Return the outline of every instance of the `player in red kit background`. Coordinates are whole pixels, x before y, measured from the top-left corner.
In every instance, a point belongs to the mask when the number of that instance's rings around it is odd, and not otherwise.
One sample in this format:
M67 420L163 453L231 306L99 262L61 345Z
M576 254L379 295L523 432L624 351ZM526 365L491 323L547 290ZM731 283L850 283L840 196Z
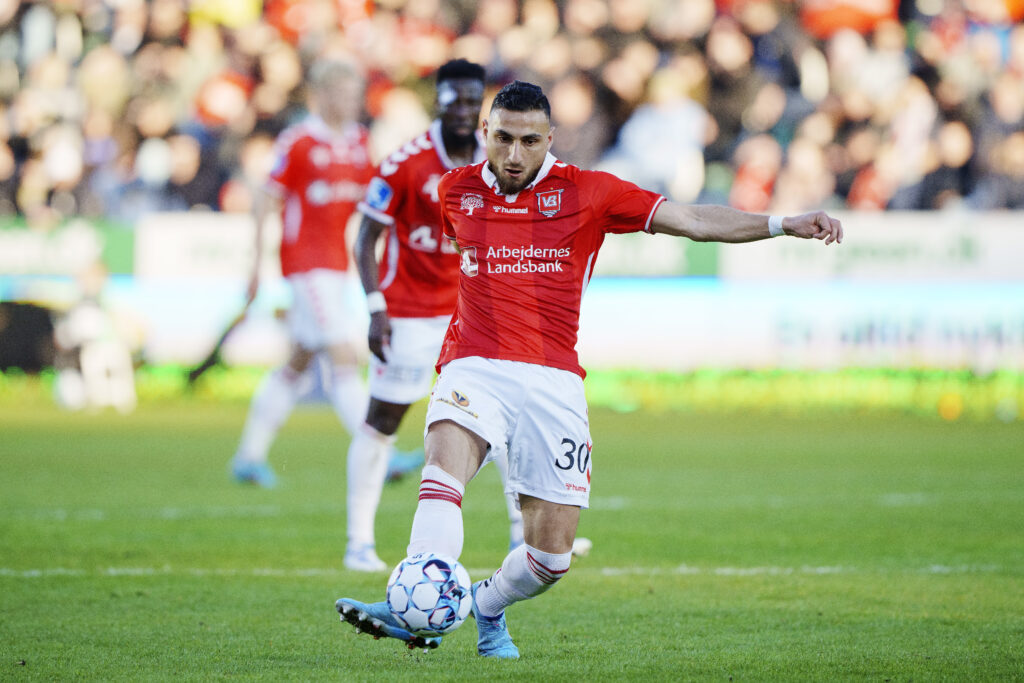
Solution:
M726 207L680 205L606 173L583 170L560 162L549 153L553 137L548 100L538 86L516 81L498 92L484 126L487 162L456 170L444 176L438 188L445 234L456 242L462 257L458 306L446 336L426 419L424 480L407 550L409 556L426 551L459 558L464 537L460 504L467 483L487 459L504 450L509 458L509 488L517 494L524 517L525 544L510 552L491 578L473 583L473 611L478 631L477 651L482 656L515 659L520 654L507 629L504 608L542 593L567 574L581 509L588 506L594 458L581 369L575 351L580 302L606 234L644 231L704 241L750 242L783 234L830 243L842 240L842 224L821 211L792 217L755 215ZM370 634L401 639L411 646L437 646L439 639L419 637L401 628L383 603L364 603L344 597L335 604L343 619Z
M482 66L460 59L441 65L436 76L437 118L427 131L391 154L381 164L359 209L364 215L356 242L356 257L371 316L368 338L370 352L369 386L370 400L365 423L355 432L348 452L349 512L347 564L387 569L374 550L374 518L387 471L388 453L400 423L411 404L429 395L441 342L455 308L458 286L459 255L442 233L436 184L452 168L481 161L486 157L477 132L486 76ZM522 517L509 497L510 546L522 543ZM377 263L377 245L381 236L386 236L381 263ZM507 459L495 460L505 479ZM410 467L419 467L422 457Z
M328 393L334 410L349 432L354 434L363 420L368 398L358 363L357 344L361 343L360 313L345 304L351 278L345 229L374 172L368 151L368 130L358 122L363 97L363 79L353 67L343 62L323 61L310 69L310 116L282 132L276 143L276 162L267 187L255 204L257 251L259 255L265 221L274 210L280 213L282 223L281 268L293 295L287 323L293 347L287 362L267 375L254 396L239 445L230 467L236 479L273 487L277 478L266 460L275 435L304 389L312 360L325 350L331 369ZM258 263L249 287L249 298L254 297L258 286Z

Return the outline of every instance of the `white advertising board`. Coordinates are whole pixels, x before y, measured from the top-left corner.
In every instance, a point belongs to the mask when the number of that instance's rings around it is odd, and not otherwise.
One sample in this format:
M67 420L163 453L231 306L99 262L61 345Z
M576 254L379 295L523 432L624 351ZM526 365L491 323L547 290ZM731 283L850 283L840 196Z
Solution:
M699 244L658 235L608 235L583 304L579 350L585 368L631 367L660 369L743 368L937 367L977 369L1024 368L1024 213L840 213L845 227L845 243L826 247L818 241L780 238L740 245ZM152 215L136 228L133 276L120 276L112 282L109 302L137 318L145 331L143 354L147 361L191 363L201 358L242 304L253 261L253 224L247 215L189 213ZM227 350L229 360L242 363L277 363L287 350L279 312L290 303L275 256L279 230L273 223L261 261L261 291L249 320L237 332ZM48 254L39 238L6 234L7 253L0 255L0 297L18 299L55 263L63 264L97 248L74 239ZM357 306L362 299L357 285L350 294ZM679 277L703 272L716 277Z

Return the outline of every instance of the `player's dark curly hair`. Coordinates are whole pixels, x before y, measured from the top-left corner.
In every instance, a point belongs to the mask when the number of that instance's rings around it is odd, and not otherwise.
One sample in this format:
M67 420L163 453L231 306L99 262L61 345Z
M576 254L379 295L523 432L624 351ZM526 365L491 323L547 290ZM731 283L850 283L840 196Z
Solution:
M460 58L448 61L439 68L436 75L436 82L439 84L445 81L455 79L470 79L485 82L485 70L483 66L469 61L465 59Z
M549 101L539 86L517 80L504 86L496 95L492 103L491 109L499 108L511 111L525 112L530 111L543 111L549 120L551 113Z

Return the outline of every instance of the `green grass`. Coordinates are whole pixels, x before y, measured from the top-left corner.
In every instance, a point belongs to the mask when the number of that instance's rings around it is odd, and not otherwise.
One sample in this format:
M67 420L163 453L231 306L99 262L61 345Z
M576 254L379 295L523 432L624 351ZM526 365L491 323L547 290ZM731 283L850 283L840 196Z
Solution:
M592 409L595 467L592 509L584 513L580 531L596 545L549 594L509 609L510 627L524 658L514 663L477 658L472 622L431 653L409 652L395 642L375 641L338 622L332 603L342 595L378 600L385 578L351 573L341 567L344 538L344 456L348 439L328 409L302 407L283 430L271 456L283 483L273 492L236 486L225 472L247 409L244 401L206 398L149 400L130 416L70 414L57 411L40 389L24 381L0 399L0 680L221 679L311 680L834 680L1024 680L1024 423L821 412L804 417ZM469 488L464 505L467 542L462 559L476 579L499 566L508 539L496 474L488 467ZM379 552L390 563L402 558L416 497L416 481L406 480L387 487L378 519ZM422 423L422 406L402 425L401 444L415 446Z

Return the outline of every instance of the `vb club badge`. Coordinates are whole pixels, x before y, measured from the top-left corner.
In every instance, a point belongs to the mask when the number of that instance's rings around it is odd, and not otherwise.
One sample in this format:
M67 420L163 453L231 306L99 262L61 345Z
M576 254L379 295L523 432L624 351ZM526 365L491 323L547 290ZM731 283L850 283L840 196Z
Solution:
M543 216L547 217L551 217L557 213L561 207L561 195L563 190L559 190L537 193L538 209Z

